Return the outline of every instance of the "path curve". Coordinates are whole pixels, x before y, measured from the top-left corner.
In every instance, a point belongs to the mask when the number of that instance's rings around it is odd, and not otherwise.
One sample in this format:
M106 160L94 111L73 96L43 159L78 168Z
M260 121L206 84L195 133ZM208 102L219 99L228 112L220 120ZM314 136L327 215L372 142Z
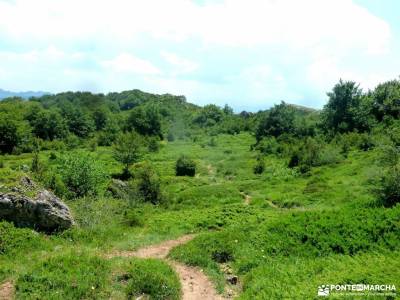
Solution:
M115 251L110 253L105 256L106 258L121 257L127 257L150 258L163 259L173 267L178 275L179 276L182 288L182 300L220 300L227 299L217 293L212 283L200 268L185 265L167 258L167 256L174 247L181 245L193 239L196 235L190 234L191 235L186 235L174 240L170 240L154 245L147 246L134 251Z
M11 300L13 299L14 291L14 286L12 282L10 281L6 281L0 285L0 300Z

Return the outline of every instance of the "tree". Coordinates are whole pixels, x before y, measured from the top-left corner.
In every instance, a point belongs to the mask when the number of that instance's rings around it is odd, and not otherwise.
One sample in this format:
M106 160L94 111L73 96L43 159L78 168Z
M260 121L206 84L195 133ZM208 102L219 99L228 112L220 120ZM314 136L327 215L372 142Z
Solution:
M11 153L15 147L16 147L20 144L22 137L19 131L18 125L11 115L6 115L0 114L0 153Z
M276 105L268 111L265 115L261 120L256 130L256 138L258 142L265 136L274 136L276 137L284 133L291 134L295 133L295 113L294 108L288 105L283 101L278 105Z
M352 131L356 129L360 131L364 131L368 129L369 125L369 121L368 117L369 113L368 98L363 97L362 91L356 83L352 81L344 81L340 80L334 87L332 91L327 94L329 98L328 103L324 106L322 114L322 120L323 126L326 131L340 132L340 133Z
M103 107L104 108L99 108L94 111L92 116L93 116L94 123L97 131L102 130L106 127L108 119L109 119L109 111Z
M53 140L58 138L61 139L66 137L68 133L67 125L64 120L58 112L54 111L41 110L36 112L34 116L31 116L29 120L32 127L32 131L35 136L45 140Z
M198 124L203 127L209 127L213 126L221 121L223 117L223 111L217 106L213 104L208 105L204 106L200 113L195 117L194 122Z
M158 136L162 139L161 122L161 117L158 110L155 106L149 106L145 108L140 107L133 109L129 116L127 121L127 125L129 130L134 130L143 135Z
M384 116L390 116L397 119L400 118L400 80L393 80L378 85L372 94L373 100L373 110L374 114L379 121L383 120Z
M129 177L129 168L131 165L139 160L142 154L141 152L142 144L142 139L138 133L134 132L130 132L128 133L119 135L114 145L113 154L115 159L119 162L124 165L123 175Z
M79 137L84 138L88 137L94 130L95 125L93 120L88 113L84 111L79 107L74 107L70 104L65 104L62 109L62 113L69 127L69 131Z

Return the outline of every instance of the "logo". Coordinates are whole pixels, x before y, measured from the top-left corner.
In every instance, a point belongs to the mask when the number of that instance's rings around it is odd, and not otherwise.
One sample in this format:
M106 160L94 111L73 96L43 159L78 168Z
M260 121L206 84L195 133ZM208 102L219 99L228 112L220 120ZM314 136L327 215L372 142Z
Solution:
M329 296L330 290L329 286L327 285L322 285L318 287L318 296Z

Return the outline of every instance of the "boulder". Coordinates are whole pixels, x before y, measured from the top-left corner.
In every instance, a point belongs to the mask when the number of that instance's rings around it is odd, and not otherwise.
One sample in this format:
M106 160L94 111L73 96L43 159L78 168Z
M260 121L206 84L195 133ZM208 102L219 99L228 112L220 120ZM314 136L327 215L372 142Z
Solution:
M115 198L122 198L120 199L126 198L129 192L129 187L127 183L121 180L117 179L112 179L112 180L110 183L107 188L107 191L111 193L111 195Z
M36 198L33 199L22 194L6 193L0 193L0 220L12 221L15 225L23 227L28 227L49 232L67 229L74 225L74 221L69 209L59 198L52 193L46 190L42 190L37 194Z

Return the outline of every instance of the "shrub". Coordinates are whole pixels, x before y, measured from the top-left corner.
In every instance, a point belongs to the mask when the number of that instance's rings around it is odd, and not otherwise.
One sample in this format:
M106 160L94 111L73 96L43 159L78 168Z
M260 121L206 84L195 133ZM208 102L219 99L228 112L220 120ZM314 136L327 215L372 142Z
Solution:
M49 154L49 160L56 160L57 158L57 157L56 153L52 152Z
M161 183L159 177L152 166L148 164L143 164L139 169L134 175L134 184L137 196L139 196L142 201L154 204L160 204L163 200L163 196L161 190Z
M167 140L170 142L173 142L175 139L174 134L171 132L169 132L167 136Z
M63 157L59 166L59 172L63 181L69 192L68 198L76 198L91 195L98 195L103 188L108 177L107 175L100 165L90 155L82 153L72 153Z
M148 151L151 152L158 152L160 147L158 140L155 138L150 138L148 142Z
M385 166L395 166L399 161L400 155L398 147L392 146L387 145L385 146L380 147L379 151L381 154L379 160L380 163Z
M0 159L0 168L4 168L5 166L4 160Z
M151 299L163 299L176 300L180 299L180 292L181 286L178 278L176 274L167 263L158 260L152 259L141 260L137 259L132 259L131 266L128 276L129 280L126 292L129 299L132 297L136 298L142 294L149 295Z
M26 273L18 278L16 285L16 290L17 298L22 299L108 299L109 295L104 291L106 290L107 278L110 271L109 266L107 261L98 257L93 257L83 254L72 253L58 256L53 256L44 261L39 263Z
M15 227L12 223L1 221L0 224L0 254L11 255L16 253L19 251L24 252L41 247L43 247L43 239L37 233L30 229L20 229Z
M375 190L379 200L384 206L389 207L395 206L398 203L400 203L400 165L397 164L384 172L379 181L376 190Z
M183 155L177 160L175 169L176 173L176 176L191 176L191 177L195 176L196 170L196 163L191 159Z
M257 161L253 169L254 174L262 174L264 172L265 168L265 163L264 159L262 155L260 155L257 157Z

